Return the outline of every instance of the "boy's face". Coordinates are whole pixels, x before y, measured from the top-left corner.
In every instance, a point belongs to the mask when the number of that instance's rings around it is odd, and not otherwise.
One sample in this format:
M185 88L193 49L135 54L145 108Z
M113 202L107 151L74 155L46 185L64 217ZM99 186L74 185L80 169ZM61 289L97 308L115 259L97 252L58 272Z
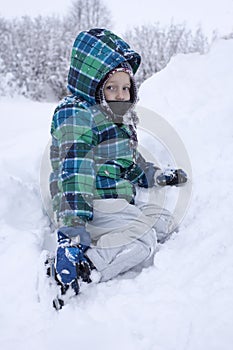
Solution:
M104 88L104 94L106 101L129 101L130 99L130 85L131 87L130 77L128 73L124 72L115 72L107 81Z

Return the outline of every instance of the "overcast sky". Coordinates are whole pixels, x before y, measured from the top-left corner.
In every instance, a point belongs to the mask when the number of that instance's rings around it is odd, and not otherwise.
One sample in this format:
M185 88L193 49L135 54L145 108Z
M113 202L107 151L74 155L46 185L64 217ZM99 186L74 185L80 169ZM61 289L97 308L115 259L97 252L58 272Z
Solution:
M169 24L172 18L176 22L181 22L186 21L191 28L201 24L204 30L209 32L216 28L222 33L233 31L233 0L138 0L103 0L112 12L112 16L115 24L115 29L119 34L131 26L141 24L151 23L159 21L163 24ZM0 0L0 15L7 18L27 14L33 16L40 14L50 14L54 13L62 15L66 13L72 1L70 0Z

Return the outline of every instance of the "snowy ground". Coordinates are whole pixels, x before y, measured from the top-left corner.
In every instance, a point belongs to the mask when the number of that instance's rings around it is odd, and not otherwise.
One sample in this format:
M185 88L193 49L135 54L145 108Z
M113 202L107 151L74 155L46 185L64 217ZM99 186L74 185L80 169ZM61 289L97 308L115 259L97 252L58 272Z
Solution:
M233 234L232 197L233 111L232 93L233 89L233 41L218 41L208 55L179 55L172 60L168 67L144 83L141 90L141 104L154 110L167 119L178 132L186 147L192 163L193 173L193 189L192 200L185 219L181 223L180 232L161 247L155 258L154 266L145 270L136 278L115 280L92 286L59 313L48 306L45 289L41 303L38 299L38 270L42 264L40 259L44 238L50 232L49 221L42 208L40 195L39 180L41 158L49 138L50 121L54 105L43 103L34 103L23 100L0 100L1 131L0 148L1 177L0 182L0 264L1 268L0 291L0 347L5 350L48 350L53 349L60 350L72 348L82 349L165 350L231 350L233 342Z

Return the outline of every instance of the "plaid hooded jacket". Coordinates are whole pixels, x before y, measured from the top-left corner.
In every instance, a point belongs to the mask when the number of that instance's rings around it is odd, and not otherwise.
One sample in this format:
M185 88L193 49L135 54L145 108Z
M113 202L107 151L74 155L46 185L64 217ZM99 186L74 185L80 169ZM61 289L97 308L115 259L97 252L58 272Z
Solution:
M135 149L133 149L130 141L132 132L130 128L123 124L115 124L96 104L95 94L99 83L107 74L121 63L127 61L131 66L135 74L140 64L140 56L135 52L120 38L108 30L102 29L93 29L87 32L81 32L75 40L72 51L71 62L68 78L68 88L71 94L63 99L54 112L51 129L52 143L50 156L53 171L50 177L50 189L53 202L53 209L62 224L70 226L77 224L84 224L88 220L93 220L93 209L92 205L93 199L108 198L125 198L128 202L133 203L135 194L135 184L147 187L146 175L139 166L134 163L135 157Z

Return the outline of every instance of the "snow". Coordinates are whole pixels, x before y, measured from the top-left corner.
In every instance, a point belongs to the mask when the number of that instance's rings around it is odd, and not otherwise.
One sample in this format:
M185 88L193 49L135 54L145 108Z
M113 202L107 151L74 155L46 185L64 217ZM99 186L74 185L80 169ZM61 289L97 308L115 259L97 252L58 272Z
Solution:
M51 236L49 222L42 205L40 193L40 164L49 139L49 130L54 104L31 102L27 100L6 98L0 100L1 129L0 150L1 177L0 182L0 264L1 268L0 291L0 339L1 349L61 350L73 347L89 349L180 350L231 350L233 341L232 329L233 321L233 238L232 231L233 223L232 210L233 174L232 165L233 143L232 102L233 80L233 40L221 40L215 44L209 54L176 55L165 69L146 81L140 90L140 104L157 112L177 131L185 146L192 163L192 199L186 215L180 226L180 231L161 247L155 257L154 265L134 278L113 280L106 283L91 285L58 313L51 307L49 299L50 290L37 279L41 275L44 239Z

